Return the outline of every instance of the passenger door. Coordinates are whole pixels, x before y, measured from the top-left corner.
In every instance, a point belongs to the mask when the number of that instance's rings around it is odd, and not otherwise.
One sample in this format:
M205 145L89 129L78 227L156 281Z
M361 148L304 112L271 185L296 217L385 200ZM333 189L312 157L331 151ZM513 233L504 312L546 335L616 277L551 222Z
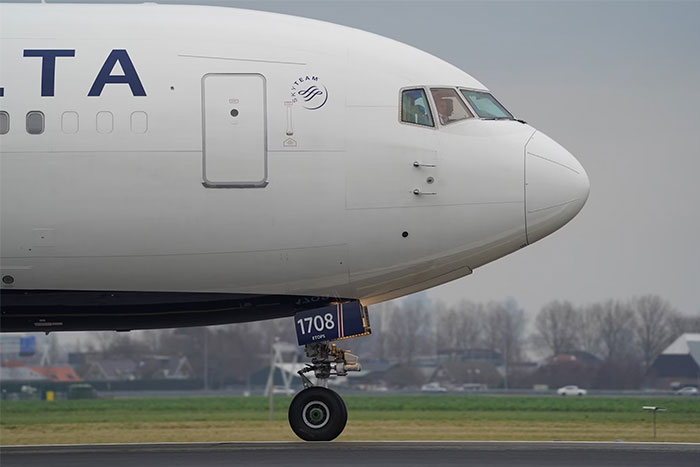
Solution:
M202 79L203 151L203 184L211 188L260 188L267 186L266 107L266 80L261 74L207 74Z

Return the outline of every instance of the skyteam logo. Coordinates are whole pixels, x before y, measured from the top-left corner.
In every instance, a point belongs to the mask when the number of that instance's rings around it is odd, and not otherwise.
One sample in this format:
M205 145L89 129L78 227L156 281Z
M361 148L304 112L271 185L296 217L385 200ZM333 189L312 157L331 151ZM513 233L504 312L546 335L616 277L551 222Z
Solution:
M292 103L300 102L305 109L311 110L315 110L319 109L325 105L328 99L328 91L325 85L321 82L317 76L310 76L298 77L291 87L291 91Z

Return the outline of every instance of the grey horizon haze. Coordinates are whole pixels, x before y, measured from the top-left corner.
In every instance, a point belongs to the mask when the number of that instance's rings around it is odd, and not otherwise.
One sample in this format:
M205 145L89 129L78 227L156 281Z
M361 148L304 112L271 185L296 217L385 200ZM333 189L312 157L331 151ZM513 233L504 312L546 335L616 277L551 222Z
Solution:
M576 305L657 293L685 314L700 314L700 215L700 2L571 2L353 1L257 1L195 0L157 3L204 4L264 10L317 19L373 32L411 45L450 62L482 82L515 115L552 137L578 158L588 173L591 183L591 196L580 214L559 231L522 250L478 269L470 276L430 290L428 296L452 304L464 299L484 302L512 297L532 316L547 302L555 299L572 301Z

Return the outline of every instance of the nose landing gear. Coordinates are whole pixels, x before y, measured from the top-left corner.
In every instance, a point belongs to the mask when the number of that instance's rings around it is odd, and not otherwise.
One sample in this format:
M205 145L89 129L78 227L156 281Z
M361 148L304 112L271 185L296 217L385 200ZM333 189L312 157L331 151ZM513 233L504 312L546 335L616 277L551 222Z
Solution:
M305 355L311 359L311 363L298 372L305 388L295 396L289 408L288 419L293 432L302 439L308 441L331 441L341 434L346 425L348 413L345 403L339 394L327 387L328 377L333 376L347 376L349 371L360 371L361 367L357 356L332 344L327 340L319 341L308 335L316 316L323 316L324 329L317 329L317 335L327 338L346 338L370 333L367 310L357 302L307 311L299 314L297 334L300 345L305 345ZM312 371L316 379L316 385L305 375ZM344 333L348 329L353 329L353 333ZM311 323L304 329L304 322Z
M346 376L348 371L360 371L361 367L356 356L327 342L316 342L305 346L306 356L312 358L312 363L298 372L303 381L304 389L295 396L289 408L288 418L292 430L302 439L308 441L329 441L335 439L343 430L347 421L347 408L342 398L334 391L326 387L329 376ZM313 371L318 385L313 384L305 374Z

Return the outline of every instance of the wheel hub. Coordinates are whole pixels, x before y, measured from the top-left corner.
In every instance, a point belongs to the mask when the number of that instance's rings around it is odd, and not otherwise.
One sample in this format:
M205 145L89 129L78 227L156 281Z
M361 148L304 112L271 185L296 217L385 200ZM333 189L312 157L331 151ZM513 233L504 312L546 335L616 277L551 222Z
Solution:
M303 416L303 420L306 425L311 428L316 429L322 428L324 426L328 423L330 411L327 405L320 401L312 401L307 403L302 412Z

